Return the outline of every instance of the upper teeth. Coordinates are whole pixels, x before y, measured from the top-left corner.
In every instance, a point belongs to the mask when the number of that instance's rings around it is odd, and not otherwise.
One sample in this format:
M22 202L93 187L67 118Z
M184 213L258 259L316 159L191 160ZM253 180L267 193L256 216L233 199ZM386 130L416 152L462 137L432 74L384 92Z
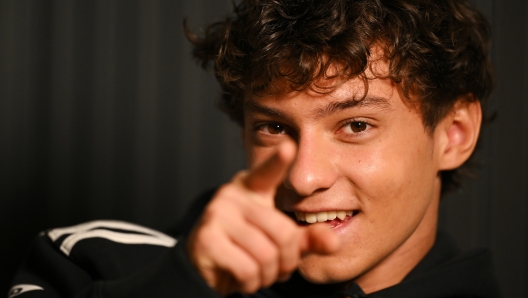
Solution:
M306 221L307 223L324 222L328 220L333 220L337 218L343 220L345 219L347 215L352 217L353 212L351 211L324 211L315 213L301 212L295 212L296 217L298 221Z

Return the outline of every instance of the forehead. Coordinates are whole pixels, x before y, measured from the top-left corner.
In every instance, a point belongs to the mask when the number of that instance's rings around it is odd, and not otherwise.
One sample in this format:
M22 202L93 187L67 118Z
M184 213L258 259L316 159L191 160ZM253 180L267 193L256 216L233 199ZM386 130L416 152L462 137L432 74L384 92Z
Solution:
M314 85L314 87L301 91L293 91L261 96L249 96L245 99L243 108L245 113L260 113L272 116L284 116L283 114L292 112L292 110L310 110L310 117L315 119L322 118L340 111L350 109L362 109L391 110L395 100L399 100L400 93L396 85L389 79L383 79L375 78L370 71L365 77L357 77L347 80L343 80L339 78L327 79Z
M353 109L385 110L389 111L393 109L393 105L390 98L376 95L367 95L359 98L354 96L330 97L321 96L321 100L314 99L313 97L305 96L303 104L300 109L304 111L309 111L308 115L311 120L318 120L330 116L344 110ZM286 114L290 114L300 106L297 104L288 104L284 105L280 103L289 100L282 98L255 99L247 100L244 105L244 109L246 113L256 113L279 117L286 117Z

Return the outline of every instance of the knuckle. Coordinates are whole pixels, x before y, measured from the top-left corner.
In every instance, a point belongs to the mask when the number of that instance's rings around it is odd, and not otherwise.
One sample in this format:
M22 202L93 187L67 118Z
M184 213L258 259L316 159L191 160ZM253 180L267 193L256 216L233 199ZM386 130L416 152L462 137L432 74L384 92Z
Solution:
M289 240L288 234L283 231L277 231L277 232L275 236L275 240L280 247L284 249L290 242L290 238Z
M273 264L277 261L279 256L279 252L276 248L272 246L272 247L265 249L262 250L259 256L259 261L264 265L268 266Z
M239 276L239 281L240 281L244 284L249 284L254 283L259 280L260 276L260 272L259 268L260 267L255 264L248 264L241 269Z
M201 247L206 250L210 250L215 248L212 244L213 243L217 243L217 240L219 236L220 235L213 230L214 229L202 228L196 233L195 242L197 244Z
M289 245L293 242L296 242L297 235L297 228L293 224L288 221L285 220L283 221L277 225L279 227L276 229L277 233L277 240L279 245L284 246Z

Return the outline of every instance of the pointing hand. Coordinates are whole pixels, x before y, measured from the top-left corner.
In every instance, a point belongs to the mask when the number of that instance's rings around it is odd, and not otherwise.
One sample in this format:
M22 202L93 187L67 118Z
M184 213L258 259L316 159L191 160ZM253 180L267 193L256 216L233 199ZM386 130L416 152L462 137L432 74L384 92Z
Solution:
M298 266L302 255L308 253L328 254L338 249L339 243L337 236L329 229L320 225L301 227L283 213L275 208L274 201L277 187L281 184L296 153L295 143L288 140L280 144L274 154L267 160L248 171L239 172L231 181L220 188L206 208L201 218L190 234L187 245L188 255L200 274L210 286L222 295L227 295L234 292L252 293L263 287L267 287L278 281L285 281Z

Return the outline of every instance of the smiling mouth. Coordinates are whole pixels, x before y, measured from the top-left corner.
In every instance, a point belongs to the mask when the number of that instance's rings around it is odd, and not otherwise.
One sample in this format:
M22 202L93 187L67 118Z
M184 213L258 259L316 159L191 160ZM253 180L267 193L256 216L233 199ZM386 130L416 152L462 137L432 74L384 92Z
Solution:
M304 224L310 224L319 222L344 221L348 220L358 214L360 212L357 210L352 210L344 211L324 211L315 213L303 212L295 212L295 216L298 222Z

